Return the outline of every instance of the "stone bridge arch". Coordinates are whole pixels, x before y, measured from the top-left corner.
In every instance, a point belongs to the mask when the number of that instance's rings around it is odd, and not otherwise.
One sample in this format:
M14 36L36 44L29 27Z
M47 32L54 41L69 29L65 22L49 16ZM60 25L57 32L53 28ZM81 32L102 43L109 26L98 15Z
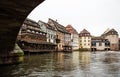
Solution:
M37 5L41 4L44 0L1 0L0 3L0 45L1 43L0 48L0 54L3 53L9 52L8 53L13 50L15 43L16 38L18 34L20 27L28 15Z

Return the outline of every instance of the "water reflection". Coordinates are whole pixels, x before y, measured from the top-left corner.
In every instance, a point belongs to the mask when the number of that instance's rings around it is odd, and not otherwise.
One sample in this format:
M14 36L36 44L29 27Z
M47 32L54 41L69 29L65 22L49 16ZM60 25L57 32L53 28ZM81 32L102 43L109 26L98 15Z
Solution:
M120 52L111 52L113 51L105 52L94 52L96 53L88 52L82 52L76 51L72 53L61 53L63 52L56 53L47 53L43 54L27 55L25 57L24 63L23 63L19 65L8 66L4 67L0 67L0 77L120 77L120 73L119 75L120 69Z
M81 52L79 53L80 57L79 57L81 69L84 70L88 68L89 68L89 66L91 59L91 53L89 52Z

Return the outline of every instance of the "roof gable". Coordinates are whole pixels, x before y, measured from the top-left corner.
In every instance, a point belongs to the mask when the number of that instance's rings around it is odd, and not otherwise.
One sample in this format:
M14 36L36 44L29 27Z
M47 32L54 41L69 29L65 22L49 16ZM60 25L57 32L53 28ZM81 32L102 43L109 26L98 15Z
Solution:
M66 27L66 31L67 30L71 33L78 34L78 33L71 25L67 25Z
M48 24L51 25L52 23L52 26L55 26L57 30L65 33L69 33L64 26L60 24L56 21L49 18Z
M85 29L84 29L79 33L81 34L86 33L91 34Z

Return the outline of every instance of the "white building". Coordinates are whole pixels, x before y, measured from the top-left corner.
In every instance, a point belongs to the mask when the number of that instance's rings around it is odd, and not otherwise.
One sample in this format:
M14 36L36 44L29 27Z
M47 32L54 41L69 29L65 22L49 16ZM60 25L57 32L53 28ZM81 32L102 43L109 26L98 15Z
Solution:
M91 49L91 36L89 32L85 29L84 29L80 32L79 37L79 48L89 50Z
M71 45L71 34L69 33L65 33L65 35L64 39L65 45Z
M98 51L96 50L101 51L106 50L110 50L110 41L109 43L108 39L105 39L101 37L93 37L91 41L91 50L94 51Z
M47 42L53 43L56 44L56 32L55 28L48 24L44 22L39 20L38 23L40 26L42 31L47 33Z
M71 34L71 41L72 49L75 50L79 49L79 44L78 37L79 39L78 33L71 25L67 25L66 28Z

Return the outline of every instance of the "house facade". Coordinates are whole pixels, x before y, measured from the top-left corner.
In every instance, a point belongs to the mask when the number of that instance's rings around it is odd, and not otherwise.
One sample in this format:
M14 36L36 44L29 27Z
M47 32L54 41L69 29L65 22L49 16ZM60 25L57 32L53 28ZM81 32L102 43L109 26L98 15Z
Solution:
M71 33L68 32L64 26L64 33L65 31L64 36L64 43L63 50L66 51L72 51L71 38Z
M24 52L28 52L32 53L39 52L46 52L55 51L56 50L55 47L56 45L52 43L48 43L47 40L47 33L41 30L41 29L40 25L36 22L30 19L26 19L23 24L18 35L17 40L18 45L19 45Z
M46 35L47 39L47 43L48 42L56 44L56 32L55 28L48 24L40 20L39 19L38 23L40 26L42 31L47 33L47 37Z
M68 30L70 34L71 32L71 38L70 36L71 39L71 43L73 51L74 50L78 50L79 48L79 44L78 37L79 39L78 33L71 25L67 25L66 28L66 30Z
M40 20L39 19L38 23L41 29L41 31L47 33L47 24L44 22Z
M47 40L46 36L46 32L41 31L41 29L39 25L39 24L34 21L30 19L26 19L23 24L18 35L18 41L20 39L22 41L26 41L39 42L46 42Z
M118 32L114 29L110 29L112 30L108 30L106 33L105 31L103 35L102 33L102 36L100 37L102 37L109 40L110 42L110 50L119 50L119 37Z
M56 29L57 31L56 30L57 40L59 40L59 42L56 42L58 46L57 49L59 51L63 51L65 45L68 45L66 44L70 45L69 41L70 43L70 39L69 36L70 38L70 33L66 30L64 26L60 24L56 21L52 19L49 18L48 23L50 25Z
M62 51L63 50L64 40L64 33L62 29L61 28L60 24L56 21L49 18L48 20L48 24L55 28L57 31L56 32L57 38L59 41L57 43L57 49L58 51Z
M47 42L48 42L56 44L56 33L57 35L55 28L48 24L47 25Z
M91 48L91 34L85 29L83 29L79 34L79 48L81 49L90 50Z
M101 37L92 37L91 42L91 50L94 51L99 51L110 50L110 41L109 43L108 39L105 39Z

